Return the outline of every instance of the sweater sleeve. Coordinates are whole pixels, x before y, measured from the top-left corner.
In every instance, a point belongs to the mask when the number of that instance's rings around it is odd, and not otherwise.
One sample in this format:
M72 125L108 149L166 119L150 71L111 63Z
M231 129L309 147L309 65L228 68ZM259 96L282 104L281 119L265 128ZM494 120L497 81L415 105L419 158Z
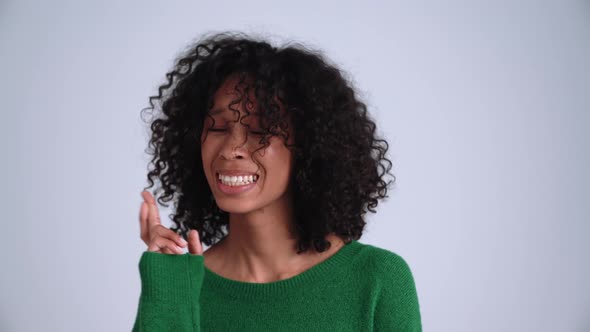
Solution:
M141 293L132 332L161 332L165 331L186 332L200 331L200 313L199 300L204 274L204 256L187 253L180 255L168 254L144 251L140 259L139 268L141 283Z
M394 253L389 253L383 264L384 270L380 291L376 303L374 323L374 331L418 332L422 332L421 316L418 297L415 283L411 269L405 260L400 256Z

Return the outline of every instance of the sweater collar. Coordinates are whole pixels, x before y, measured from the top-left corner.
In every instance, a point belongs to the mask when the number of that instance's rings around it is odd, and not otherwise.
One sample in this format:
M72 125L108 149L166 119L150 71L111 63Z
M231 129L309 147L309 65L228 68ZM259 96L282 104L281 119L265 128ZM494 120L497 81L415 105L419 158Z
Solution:
M338 276L349 264L353 258L364 245L356 240L353 240L343 246L336 252L323 261L296 275L286 279L265 283L255 283L239 281L223 277L204 266L205 273L204 278L203 288L208 289L216 293L221 292L235 298L251 298L255 297L259 299L267 298L270 299L275 299L295 293L300 293L302 290L311 288L317 285L322 285Z

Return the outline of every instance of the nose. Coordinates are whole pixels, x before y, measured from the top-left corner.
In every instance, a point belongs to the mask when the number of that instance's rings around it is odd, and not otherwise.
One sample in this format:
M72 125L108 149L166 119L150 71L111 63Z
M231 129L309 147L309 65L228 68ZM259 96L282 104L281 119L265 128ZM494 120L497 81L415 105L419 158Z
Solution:
M242 159L246 157L248 152L247 147L247 130L242 124L237 123L229 127L228 130L229 132L224 141L222 147L220 151L221 156L226 159Z

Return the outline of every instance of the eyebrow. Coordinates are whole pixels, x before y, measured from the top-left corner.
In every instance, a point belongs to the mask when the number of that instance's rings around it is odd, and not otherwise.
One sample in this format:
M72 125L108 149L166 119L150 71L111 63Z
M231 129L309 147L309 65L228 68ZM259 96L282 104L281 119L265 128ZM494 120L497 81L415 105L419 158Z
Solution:
M220 108L215 108L217 109L213 109L210 113L210 115L214 115L219 114L224 112L224 110Z
M211 116L215 115L220 114L225 112L225 110L221 108L215 108L209 113ZM260 117L260 113L252 113L252 111L248 116Z

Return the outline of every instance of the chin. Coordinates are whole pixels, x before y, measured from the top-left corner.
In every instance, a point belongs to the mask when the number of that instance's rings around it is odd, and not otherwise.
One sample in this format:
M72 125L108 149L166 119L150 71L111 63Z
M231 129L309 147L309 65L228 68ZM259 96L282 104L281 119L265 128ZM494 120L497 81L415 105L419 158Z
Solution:
M244 214L252 211L256 209L253 203L242 202L237 202L231 199L222 198L221 200L215 199L218 206L222 211L233 214Z

